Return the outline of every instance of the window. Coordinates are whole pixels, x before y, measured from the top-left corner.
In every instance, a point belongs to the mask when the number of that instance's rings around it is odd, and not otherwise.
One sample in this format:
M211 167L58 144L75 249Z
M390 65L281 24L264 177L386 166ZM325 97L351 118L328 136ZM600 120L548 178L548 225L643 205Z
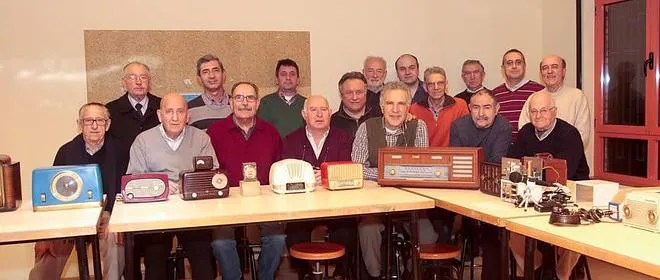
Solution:
M595 153L594 168L596 177L635 186L660 186L659 142L660 138L660 101L658 97L660 78L658 67L658 58L660 47L660 0L596 0L596 38L595 77L596 75L595 96Z

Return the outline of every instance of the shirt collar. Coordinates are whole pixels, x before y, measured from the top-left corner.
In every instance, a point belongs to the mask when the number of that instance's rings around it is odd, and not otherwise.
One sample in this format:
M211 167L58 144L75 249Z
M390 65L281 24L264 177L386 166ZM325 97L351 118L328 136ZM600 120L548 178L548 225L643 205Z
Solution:
M253 121L251 127L247 130L249 131L244 131L238 124L236 117L232 113L232 121L236 128L237 129L240 131L246 140L250 137L256 126L256 115L253 119Z
M167 143L173 151L176 151L180 145L183 139L184 135L186 131L186 127L185 125L182 131L179 135L178 135L176 139L172 139L167 135L165 131L162 123L158 126L161 134Z
M142 106L143 113L145 111L148 105L148 96L146 96L140 101L139 102L135 99L129 94L127 94L128 98L129 101L133 109L134 108L136 107L134 106L138 104L142 104L143 108Z
M102 148L104 144L104 140L102 140L99 144L94 146L90 145L86 142L85 143L85 148L86 152L90 155L94 155L96 153Z
M229 103L229 99L227 94L225 93L224 92L223 96L219 102L217 102L206 93L201 93L202 99L206 105L213 106L219 106L228 105Z
M513 86L511 86L507 83L505 81L505 85L508 90L512 92L517 90L527 83L528 81L529 83L529 79L523 79L517 84Z
M387 128L386 124L385 123L385 117L382 117L381 119L385 132L386 135L398 135L403 133L402 126L400 126L394 130Z
M298 94L294 94L288 101L285 95L279 91L278 90L278 94L283 101L289 105L290 105L294 103L296 99Z
M535 128L535 134L538 140L541 141L542 141L549 136L549 135L553 130L554 129L557 122L557 121L556 117L549 128L543 131L540 131Z
M470 88L466 88L466 92L473 94L485 88L482 86L477 89L475 90L474 91L469 89Z

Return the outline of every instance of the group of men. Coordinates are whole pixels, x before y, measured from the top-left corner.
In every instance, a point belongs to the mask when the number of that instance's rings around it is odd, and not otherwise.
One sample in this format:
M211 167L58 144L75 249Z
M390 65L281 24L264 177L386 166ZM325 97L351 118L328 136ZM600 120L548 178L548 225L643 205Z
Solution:
M244 81L234 84L229 92L225 91L226 70L221 60L213 55L202 56L196 63L197 81L203 89L202 95L188 102L178 93L167 94L162 99L150 93L151 77L149 66L139 62L131 62L123 68L122 84L127 93L108 104L89 103L82 106L77 120L81 133L59 150L53 165L96 163L101 166L107 200L98 230L101 238L104 274L108 279L119 279L124 267L120 235L107 233L107 225L122 174L163 173L168 175L172 193L179 192L180 171L191 170L193 156L207 155L214 159L214 167L227 170L229 186L238 186L242 176L242 163L256 162L258 181L268 185L270 165L281 159L292 158L303 160L318 168L322 162L350 160L364 164L364 179L377 179L378 148L395 146L416 147L483 147L486 161L499 162L503 156L520 157L545 152L568 161L568 179L585 179L589 173L583 147L589 136L590 118L585 96L579 90L563 85L567 63L559 56L548 56L542 60L539 68L545 87L525 78L526 63L522 52L513 48L504 54L501 67L505 82L492 91L484 88L485 67L477 60L466 60L462 68L462 77L467 89L454 97L449 95L447 76L443 68L435 66L426 69L420 81L418 59L410 54L401 55L394 63L398 81L384 83L387 73L386 61L381 57L366 57L362 72L348 72L339 79L338 88L341 104L334 114L325 97L318 95L304 97L298 91L300 69L294 60L288 59L278 61L275 71L278 91L262 97L256 84ZM374 279L382 277L381 251L383 224L380 216L368 216L355 220L272 223L259 224L262 247L258 270L259 279L274 279L284 248L310 239L310 233L317 224L327 223L331 240L345 245L347 254L338 264L335 276L349 276L349 267L355 254L361 253L369 276ZM233 227L219 227L212 230L198 230L142 235L136 239L136 253L144 257L145 279L166 279L167 258L171 250L173 236L187 250L193 279L213 279L216 273L214 257L219 264L223 279L242 279ZM35 247L37 261L29 279L58 279L71 250L71 242L66 240L39 242ZM419 216L420 243L426 244L448 239L448 222L439 223L432 212ZM483 279L498 275L497 256L485 246ZM310 266L294 259L292 264L303 280ZM361 252L355 252L355 233L359 233ZM558 272L559 279L568 279L564 272ZM137 277L141 277L140 271L129 271ZM320 174L316 171L316 180L320 185Z

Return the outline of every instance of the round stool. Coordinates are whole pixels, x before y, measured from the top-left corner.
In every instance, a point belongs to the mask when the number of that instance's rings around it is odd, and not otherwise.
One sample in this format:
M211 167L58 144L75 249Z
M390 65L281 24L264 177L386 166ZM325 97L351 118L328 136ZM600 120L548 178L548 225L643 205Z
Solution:
M451 273L452 263L451 261L460 256L461 252L460 248L454 245L448 244L428 244L420 246L420 254L419 256L422 261L447 261L445 265L447 265L450 269L450 279L451 277ZM433 279L438 279L437 271L433 271Z
M339 244L327 242L307 242L293 245L289 250L289 253L292 257L313 262L313 274L315 279L324 279L324 273L321 269L320 262L338 258L344 256L345 252L344 246ZM328 272L327 263L325 269L325 277L327 277Z

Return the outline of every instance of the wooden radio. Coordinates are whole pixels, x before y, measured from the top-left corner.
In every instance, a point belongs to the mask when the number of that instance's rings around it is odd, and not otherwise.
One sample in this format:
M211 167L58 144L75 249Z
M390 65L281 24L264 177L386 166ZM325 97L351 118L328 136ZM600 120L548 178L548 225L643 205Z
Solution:
M445 188L478 189L480 185L480 164L483 160L483 152L481 147L436 147L422 148L400 147L379 148L378 175L378 183L385 186L390 185L422 187Z
M20 206L22 198L20 172L20 163L16 162L12 163L10 157L5 155L0 155L0 212L4 212L17 210Z
M167 200L169 193L169 184L167 175L158 173L147 173L145 174L124 175L121 179L121 190L123 201L127 203L140 202L151 202Z
M484 193L496 196L500 196L501 194L500 188L501 170L501 164L497 163L486 162L482 162L480 166L481 170L480 171L481 178L480 179L480 191Z
M210 156L197 156L193 158L193 163L194 171L185 171L181 173L181 186L182 198L185 200L196 200L218 198L226 198L229 194L228 180L225 170L212 170L213 166L213 158Z
M335 162L325 162L321 164L321 171L322 183L324 187L330 190L338 190L360 188L363 186L363 165L359 163L355 163L350 161L339 161Z

